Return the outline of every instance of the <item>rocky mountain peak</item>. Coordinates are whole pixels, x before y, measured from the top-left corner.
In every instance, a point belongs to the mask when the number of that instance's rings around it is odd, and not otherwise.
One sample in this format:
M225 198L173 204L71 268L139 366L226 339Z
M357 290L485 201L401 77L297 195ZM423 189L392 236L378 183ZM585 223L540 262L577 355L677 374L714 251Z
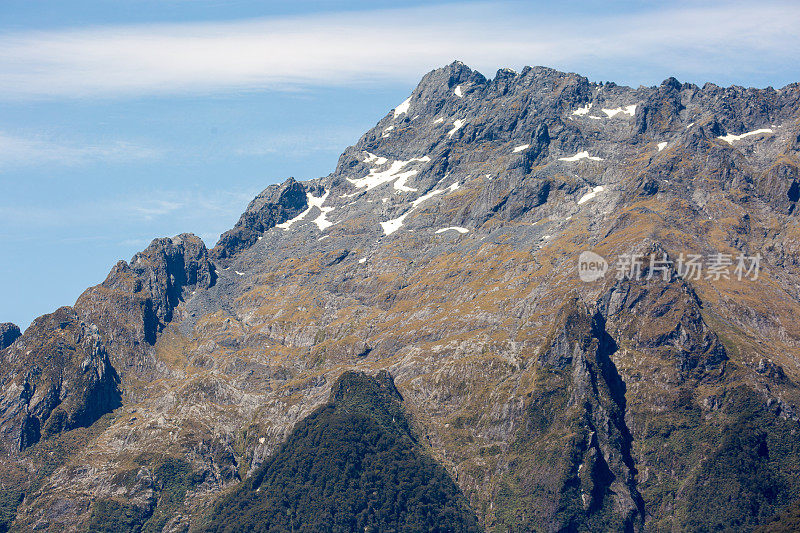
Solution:
M313 192L313 188L309 191L300 183L290 178L279 185L272 185L260 193L248 206L233 229L223 234L212 252L213 257L222 260L255 243L260 235L278 224L283 223L300 214L308 207L307 193Z
M74 307L82 317L98 326L113 347L114 366L122 373L129 371L148 376L155 368L150 347L154 345L160 332L172 321L181 304L197 290L207 290L215 284L216 274L203 241L193 234L185 233L174 237L155 239L145 250L134 255L130 262L119 261L102 284L88 289L79 298Z
M19 327L15 324L11 323L0 323L0 350L4 349L12 344L21 334Z
M293 526L293 519L318 520L330 495L313 481L319 468L358 487L352 499L372 510L346 518L349 527L381 524L375 498L387 485L367 487L379 472L423 471L439 481L441 506L468 531L476 522L485 530L723 530L755 527L790 505L800 490L795 478L800 370L799 236L800 84L777 90L688 84L668 77L660 86L631 88L542 67L498 71L492 80L457 62L427 74L407 99L394 107L341 156L331 174L306 181L290 179L262 191L211 251L193 234L158 240L83 294L74 306L40 319L3 351L0 434L10 459L2 472L15 480L15 528L70 531L113 519L130 524L130 530L185 530L213 523L208 508L232 518L242 506L271 513L271 523ZM417 468L361 470L339 466L402 456ZM303 511L284 508L281 497L301 485L313 497ZM51 463L49 452L66 441L79 443ZM316 463L312 449L325 450L325 464ZM367 427L374 441L348 430ZM337 461L343 448L353 463Z

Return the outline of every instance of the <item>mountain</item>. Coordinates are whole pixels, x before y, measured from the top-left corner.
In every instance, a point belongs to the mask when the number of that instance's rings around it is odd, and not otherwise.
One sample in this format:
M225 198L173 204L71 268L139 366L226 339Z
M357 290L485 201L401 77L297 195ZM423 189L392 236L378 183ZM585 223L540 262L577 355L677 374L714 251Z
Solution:
M798 201L800 190L800 83L775 90L688 84L669 78L657 87L629 88L540 67L500 71L491 80L457 62L427 74L409 97L341 155L335 170L324 178L269 186L251 202L237 223L211 250L191 233L156 240L69 306L37 319L21 336L13 325L0 326L0 448L0 531L273 531L424 530L547 531L776 530L795 519L800 493L800 294Z
M476 518L448 473L419 447L398 401L402 399L386 371L380 371L375 378L351 371L343 374L332 388L330 401L300 422L272 457L231 493L220 499L210 514L210 521L202 527L209 531L283 531L295 529L306 531L442 531L475 532L479 531Z

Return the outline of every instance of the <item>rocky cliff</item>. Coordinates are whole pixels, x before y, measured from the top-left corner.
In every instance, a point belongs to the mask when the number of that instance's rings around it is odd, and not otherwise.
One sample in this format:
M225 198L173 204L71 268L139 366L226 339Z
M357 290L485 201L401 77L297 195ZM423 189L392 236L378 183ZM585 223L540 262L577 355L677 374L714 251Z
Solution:
M294 486L280 458L297 463L311 494L324 495L326 475L352 484L372 477L332 467L318 455L322 477L313 476L315 456L307 440L327 427L357 427L391 442L398 455L428 466L447 519L469 530L471 513L484 531L744 530L781 520L800 497L800 421L800 279L798 275L800 160L800 85L762 89L687 84L670 78L657 87L623 87L541 67L499 71L492 80L457 62L427 74L410 96L343 153L330 176L269 186L210 251L192 234L158 240L83 294L74 306L36 320L21 337L6 325L0 334L0 428L4 453L0 527L20 531L183 531L216 528L210 517L237 500L261 510L282 509L277 487ZM399 523L371 507L369 494L354 489L352 523L380 528ZM379 378L354 405L340 384ZM419 524L439 511L399 505ZM341 409L365 402L375 408L348 418ZM387 412L404 429L385 429ZM360 458L374 458L375 448L359 447Z

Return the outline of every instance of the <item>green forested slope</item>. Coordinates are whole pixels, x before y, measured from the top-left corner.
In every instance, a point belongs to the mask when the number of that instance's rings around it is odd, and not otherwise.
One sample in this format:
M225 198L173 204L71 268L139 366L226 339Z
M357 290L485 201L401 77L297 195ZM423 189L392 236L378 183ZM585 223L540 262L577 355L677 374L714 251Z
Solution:
M387 374L373 378L354 373L346 373L335 386L329 402L298 424L287 440L255 474L239 487L219 500L203 530L216 532L319 531L342 532L361 531L478 531L477 521L458 488L445 470L426 454L415 441L399 405L399 398Z

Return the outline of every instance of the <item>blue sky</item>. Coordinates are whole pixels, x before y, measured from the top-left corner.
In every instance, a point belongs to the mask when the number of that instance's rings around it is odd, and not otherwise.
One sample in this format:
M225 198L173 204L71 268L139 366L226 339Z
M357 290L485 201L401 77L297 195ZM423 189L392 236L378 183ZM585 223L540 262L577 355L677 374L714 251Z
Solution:
M36 316L73 303L83 289L102 280L117 259L127 259L158 236L194 231L212 247L220 233L233 225L251 197L268 185L292 176L303 180L332 172L339 153L410 93L423 73L458 58L490 77L500 67L544 65L630 85L654 85L672 74L683 81L777 87L799 80L800 8L796 2L661 2L639 1L579 2L271 2L208 0L0 1L0 319L26 326Z

